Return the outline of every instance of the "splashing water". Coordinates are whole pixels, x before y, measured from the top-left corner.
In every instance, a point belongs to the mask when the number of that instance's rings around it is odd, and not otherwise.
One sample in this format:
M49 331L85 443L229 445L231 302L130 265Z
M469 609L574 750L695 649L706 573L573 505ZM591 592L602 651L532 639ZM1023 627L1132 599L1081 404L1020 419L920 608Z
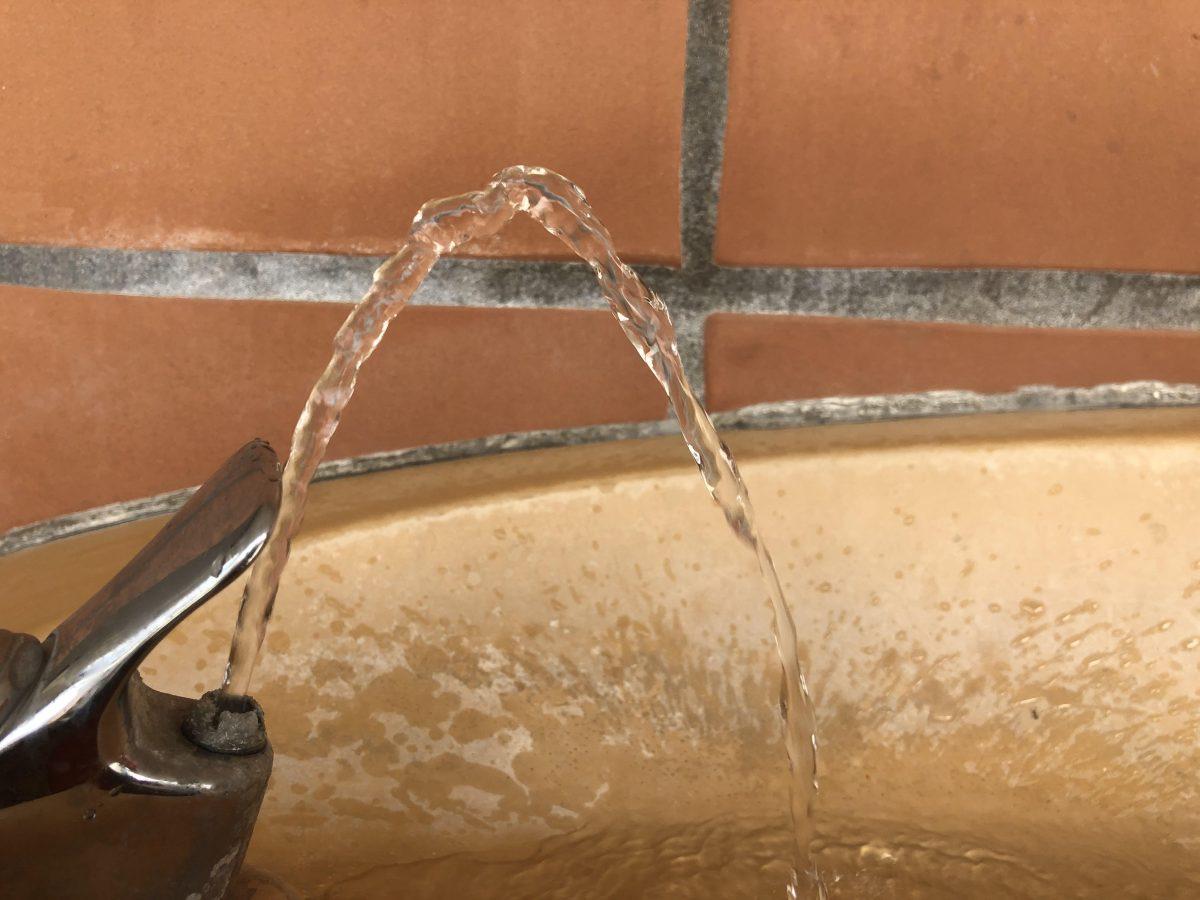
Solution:
M624 332L667 393L685 441L711 493L740 542L754 553L773 607L775 643L782 667L780 705L791 776L790 810L794 835L795 870L787 894L795 898L802 889L800 873L812 893L824 897L824 888L810 861L812 807L816 794L815 710L798 660L796 628L768 550L758 532L748 492L731 455L687 381L676 345L675 331L665 305L616 254L609 233L593 213L582 192L564 177L543 168L513 167L504 170L483 190L428 203L420 210L401 249L376 271L372 287L347 317L334 338L334 354L310 394L296 426L283 477L281 506L274 527L249 577L242 602L223 688L227 695L246 694L292 541L301 523L309 484L353 393L358 371L379 344L392 318L402 310L440 256L476 238L494 235L519 211L530 215L592 267L604 296Z

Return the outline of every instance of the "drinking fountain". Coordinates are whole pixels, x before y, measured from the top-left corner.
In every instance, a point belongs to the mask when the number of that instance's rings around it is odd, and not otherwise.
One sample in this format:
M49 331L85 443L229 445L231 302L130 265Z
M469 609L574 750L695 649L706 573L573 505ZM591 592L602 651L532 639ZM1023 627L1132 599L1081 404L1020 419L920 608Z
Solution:
M19 897L221 898L242 861L273 765L261 709L248 697L235 709L211 696L201 703L148 688L137 671L144 659L181 621L235 579L256 557L274 520L279 502L279 464L270 446L254 440L231 457L116 576L40 641L28 634L0 630L0 880L5 895ZM22 598L6 596L4 613Z
M148 746L132 711L112 719L176 769L203 763L212 793L175 797L129 790L111 798L96 775L67 791L0 809L1 864L34 855L65 890L84 872L95 896L104 878L207 877L219 864L236 865L270 762L272 777L230 898L665 896L781 896L787 877L786 769L776 713L777 661L769 644L770 612L750 562L731 543L682 446L665 430L612 427L570 433L538 433L339 461L313 487L253 689L270 721L272 756L217 757L177 736L188 704L150 691L195 697L219 681L240 596L236 583L168 631L114 709L131 710L149 696L165 722ZM988 396L843 399L740 412L717 419L754 493L795 611L818 711L822 753L814 851L833 897L1194 897L1200 880L1195 770L1200 763L1200 595L1195 533L1200 496L1193 463L1200 430L1195 393L1156 385ZM160 528L167 502L123 504L99 530L66 519L0 560L0 623L46 636ZM213 896L174 880L157 897ZM120 746L101 729L88 747ZM256 506L227 517L231 534Z

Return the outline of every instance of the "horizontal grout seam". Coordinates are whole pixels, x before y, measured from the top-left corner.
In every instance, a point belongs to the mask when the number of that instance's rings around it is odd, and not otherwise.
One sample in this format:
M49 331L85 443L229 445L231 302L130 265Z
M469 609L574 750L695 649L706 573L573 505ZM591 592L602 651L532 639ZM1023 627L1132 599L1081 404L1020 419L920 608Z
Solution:
M707 315L714 312L813 315L1012 326L1200 329L1200 275L1052 269L776 268L721 267L699 282L680 270L661 266L637 266L639 273L677 315ZM312 254L173 250L145 251L0 244L0 283L71 291L182 298L351 302L364 293L381 258ZM435 267L412 302L419 305L494 308L602 308L591 271L580 263L448 258Z

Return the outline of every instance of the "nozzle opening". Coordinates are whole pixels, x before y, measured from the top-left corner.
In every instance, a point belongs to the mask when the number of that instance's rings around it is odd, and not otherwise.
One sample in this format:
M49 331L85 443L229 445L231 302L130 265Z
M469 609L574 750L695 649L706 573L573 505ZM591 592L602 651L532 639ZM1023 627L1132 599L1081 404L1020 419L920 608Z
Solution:
M206 693L194 704L183 723L183 734L196 745L210 752L229 755L247 755L260 752L267 744L264 711L255 699L247 695L227 695L217 689Z

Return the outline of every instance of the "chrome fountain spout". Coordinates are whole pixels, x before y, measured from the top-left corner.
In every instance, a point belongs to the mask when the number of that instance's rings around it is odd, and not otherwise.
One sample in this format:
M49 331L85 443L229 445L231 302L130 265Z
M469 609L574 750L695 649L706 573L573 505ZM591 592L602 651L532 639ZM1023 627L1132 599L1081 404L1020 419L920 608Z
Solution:
M175 625L236 578L256 558L279 512L279 463L273 450L261 440L247 444L217 471L123 570L41 642L29 635L0 630L0 894L17 897L221 898L240 865L266 788L272 761L261 710L248 698L237 708L222 707L211 696L204 704L151 689L138 677L137 666Z

